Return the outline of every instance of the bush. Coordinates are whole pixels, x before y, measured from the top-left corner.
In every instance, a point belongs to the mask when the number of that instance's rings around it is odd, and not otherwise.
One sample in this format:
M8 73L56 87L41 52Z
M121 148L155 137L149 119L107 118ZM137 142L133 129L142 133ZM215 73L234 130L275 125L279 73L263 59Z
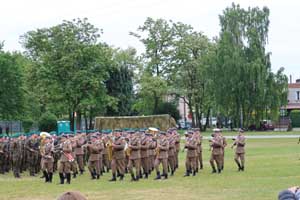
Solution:
M22 121L22 126L25 133L29 132L32 127L32 126L34 122L32 119L26 119Z
M300 111L295 111L297 110L293 111L292 111L290 115L291 120L292 124L292 127L300 127Z
M47 112L43 114L40 119L38 125L40 131L44 131L49 132L58 130L57 129L57 118L54 114Z
M173 117L177 122L180 118L179 110L178 110L176 105L174 103L168 102L164 102L160 103L157 110L155 114L168 114Z

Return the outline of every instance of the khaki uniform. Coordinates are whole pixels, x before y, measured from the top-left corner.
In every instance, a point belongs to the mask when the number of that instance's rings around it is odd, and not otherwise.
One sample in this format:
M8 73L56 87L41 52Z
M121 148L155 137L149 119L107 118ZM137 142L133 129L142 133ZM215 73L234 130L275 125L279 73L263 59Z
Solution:
M41 154L42 158L41 160L42 166L42 170L45 178L45 182L52 182L53 170L53 166L54 162L53 153L54 149L53 145L51 143L47 143L42 147Z
M197 168L196 170L197 172L200 164L200 169L203 169L203 164L202 149L202 141L203 137L204 136L200 135L197 142L197 154L198 152L197 161Z
M186 160L185 165L186 163L186 176L189 176L190 173L193 173L194 176L196 172L196 160L198 155L197 150L197 140L192 137L188 137L185 146L186 150L187 148Z
M149 142L147 138L148 137L144 137L143 139L142 137L141 144L141 152L140 150L141 156L141 166L143 170L143 173L147 179L149 172L150 167L149 169ZM140 175L142 178L142 173Z
M70 176L71 167L71 163L73 159L71 157L72 149L72 145L70 140L67 140L60 144L61 145L62 153L59 161L59 165L58 169L60 177L61 183L62 184L64 184L64 180L65 178L67 179L67 183L70 184L71 180L71 174Z
M216 172L216 170L214 162L216 162L218 171L220 173L222 169L221 170L222 166L223 146L223 140L221 136L216 136L212 139L211 143L212 151L210 161L210 163L214 173Z
M108 147L106 147L106 145L108 141L107 137L106 136L103 140L104 147L105 147L102 152L103 158L103 168L105 167L107 172L109 172L109 169L111 169L111 161L109 160L108 153Z
M138 137L134 137L130 139L128 145L132 147L130 147L130 154L128 158L128 169L131 174L132 178L132 180L138 180L140 175L140 165L141 153L140 155L141 144L140 140ZM134 174L133 167L135 167L136 171L136 177Z
M171 171L171 175L173 175L175 171L175 164L176 166L175 159L176 152L175 139L172 137L171 137L167 140L169 140L169 144L168 157L168 165Z
M21 143L22 142L17 139L11 143L12 165L14 175L16 178L20 178L20 174L21 164L22 156Z
M85 141L83 137L81 137L76 140L76 144L74 150L74 152L76 156L76 161L78 165L79 169L81 173L82 174L84 170L84 151L82 146L84 145Z
M37 165L39 165L38 161L39 153L39 144L37 140L38 139L34 139L30 138L31 139L28 139L25 145L25 148L27 152L27 159L29 171L30 175L33 176L37 173L36 168ZM20 152L23 153L23 152L24 151Z
M235 152L235 156L234 159L237 164L239 168L239 170L244 170L245 156L245 136L241 135L243 136L238 136L235 141L234 144L234 146L236 146Z
M168 139L164 138L166 139L161 139L157 141L157 150L158 150L155 162L155 167L157 174L157 178L160 178L160 173L159 166L162 162L163 170L163 177L164 175L166 179L168 176L167 172L168 168L168 157L169 143Z
M88 167L90 172L93 179L97 178L96 177L96 175L98 179L100 175L100 164L99 159L100 161L100 154L102 158L101 152L103 148L103 145L100 140L99 142L98 140L94 142L93 143L88 145L88 150L90 154L88 163Z
M180 146L180 142L181 138L180 134L177 133L175 140L175 147L176 151L175 152L175 167L178 168L179 166L179 158Z
M157 148L156 141L152 139L149 142L149 152L148 150L149 156L149 170L150 172L154 170L154 166L156 155L156 146Z
M114 177L118 171L121 177L124 177L125 169L125 154L124 150L126 142L125 141L122 137L117 137L119 138L115 138L114 142L113 140L113 145L115 145L112 150L112 159L111 163L112 173Z

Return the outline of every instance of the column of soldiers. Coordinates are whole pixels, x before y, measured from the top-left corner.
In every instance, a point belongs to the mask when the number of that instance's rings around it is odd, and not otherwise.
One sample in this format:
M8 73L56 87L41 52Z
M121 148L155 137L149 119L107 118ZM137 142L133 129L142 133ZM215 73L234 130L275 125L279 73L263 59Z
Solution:
M160 131L154 134L144 130L132 131L123 131L116 129L110 134L96 132L88 134L84 133L79 133L75 135L48 136L44 137L33 135L29 137L21 136L18 138L10 138L6 137L0 138L0 174L8 173L11 168L16 178L20 178L20 174L25 171L28 171L29 175L34 176L42 170L44 181L51 184L54 171L59 173L60 184L71 184L71 173L75 179L78 173L83 174L85 171L86 165L92 180L99 179L105 173L111 172L112 177L109 181L123 180L126 173L130 174L132 181L138 181L142 178L147 179L154 170L156 174L155 180L166 179L170 176L173 176L179 165L178 157L180 150L180 142L181 138L176 129L170 129L166 132ZM185 163L186 171L184 176L196 175L203 168L202 145L202 136L199 129L187 130L184 148L186 151L186 159ZM209 142L211 152L210 163L212 169L212 173L221 173L224 168L224 154L227 143L225 137L223 137L220 129L215 129ZM231 148L236 147L234 159L238 167L238 171L244 171L245 157L245 138L241 129Z

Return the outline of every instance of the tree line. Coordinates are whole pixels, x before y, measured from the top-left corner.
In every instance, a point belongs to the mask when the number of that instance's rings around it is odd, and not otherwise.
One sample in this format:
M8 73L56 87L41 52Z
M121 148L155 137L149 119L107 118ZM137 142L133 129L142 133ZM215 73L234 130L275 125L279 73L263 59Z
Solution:
M179 116L177 108L178 100L182 99L191 111L192 125L205 130L209 123L209 116L223 117L230 120L234 127L246 127L252 124L258 124L263 119L278 119L280 107L287 103L287 91L288 79L281 67L276 73L271 70L270 52L265 51L268 40L269 20L269 9L265 7L261 9L257 7L245 9L234 3L220 14L220 34L213 38L207 37L203 32L195 30L192 26L181 22L174 22L170 20L147 18L143 24L129 34L144 44L145 50L141 55L132 47L125 49L115 48L101 40L102 30L96 27L85 18L66 21L52 27L33 30L26 33L19 38L25 52L7 52L3 50L3 43L0 47L0 119L5 120L19 119L26 122L35 122L46 116L51 116L58 119L69 119L73 127L76 111L78 123L83 119L92 129L92 119L99 115L110 116L159 114L168 113L178 120ZM202 123L204 118L206 122Z

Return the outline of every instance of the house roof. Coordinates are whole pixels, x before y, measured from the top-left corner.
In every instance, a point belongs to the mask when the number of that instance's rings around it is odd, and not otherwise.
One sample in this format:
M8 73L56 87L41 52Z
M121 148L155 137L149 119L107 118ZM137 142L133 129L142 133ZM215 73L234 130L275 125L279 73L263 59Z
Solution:
M290 110L300 110L300 103L289 103L285 108L284 106L285 109Z
M300 88L300 83L290 83L289 85L288 83L288 88Z

